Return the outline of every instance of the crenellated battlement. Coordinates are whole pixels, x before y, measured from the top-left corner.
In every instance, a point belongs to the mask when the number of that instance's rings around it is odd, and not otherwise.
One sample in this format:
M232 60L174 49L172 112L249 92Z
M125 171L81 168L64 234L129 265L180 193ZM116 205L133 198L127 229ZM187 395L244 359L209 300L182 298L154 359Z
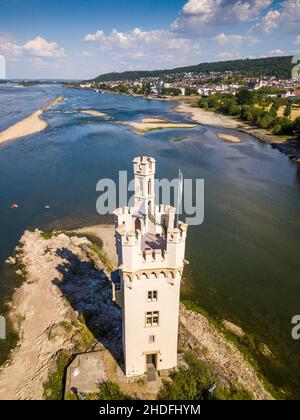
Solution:
M142 157L137 157L133 159L134 174L137 175L147 176L155 173L155 162L156 162L154 158L145 156L140 156Z

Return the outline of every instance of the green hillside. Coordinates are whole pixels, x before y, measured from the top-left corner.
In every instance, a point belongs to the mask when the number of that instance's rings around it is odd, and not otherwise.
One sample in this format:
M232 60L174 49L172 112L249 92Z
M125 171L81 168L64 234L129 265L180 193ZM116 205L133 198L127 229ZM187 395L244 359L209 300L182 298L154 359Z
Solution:
M291 62L293 56L286 56L284 57L273 57L254 59L244 59L206 63L202 63L198 65L177 68L165 70L141 71L128 71L120 73L109 73L98 76L93 80L101 82L116 80L134 80L143 77L162 77L165 75L186 72L208 73L209 72L221 72L230 71L239 72L244 76L274 76L278 78L285 78L287 79L291 77L291 71L293 66Z

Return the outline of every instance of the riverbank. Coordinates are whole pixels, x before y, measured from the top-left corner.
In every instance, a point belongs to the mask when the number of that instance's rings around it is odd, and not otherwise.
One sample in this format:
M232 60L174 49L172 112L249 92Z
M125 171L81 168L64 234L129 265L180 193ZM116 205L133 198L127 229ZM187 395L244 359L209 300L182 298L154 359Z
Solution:
M5 130L0 133L0 144L3 143L40 132L44 130L48 127L48 123L42 119L42 116L46 110L60 103L64 100L64 96L60 96L55 99L41 108L36 111L27 117L13 125L9 127Z
M138 121L126 121L118 122L116 124L127 125L134 129L134 134L145 134L151 131L156 130L164 129L193 128L197 126L194 124L183 123L173 122L163 119L157 118L144 118Z
M280 136L272 134L268 130L256 127L234 117L220 114L210 110L205 110L202 108L196 107L191 104L184 103L176 106L172 109L176 112L189 115L192 120L201 124L221 127L238 130L254 137L287 155L296 162L300 162L300 142L284 136Z
M73 354L86 352L104 347L112 353L115 360L120 360L122 355L121 334L121 311L111 302L111 289L109 279L109 271L115 267L116 261L114 246L114 227L109 225L100 225L80 229L69 233L44 233L38 230L32 232L26 231L21 239L17 254L26 271L26 278L21 287L14 292L10 308L10 317L18 330L20 338L17 347L12 351L10 359L0 370L0 399L45 399L43 384L47 381L61 354ZM272 399L253 368L235 346L203 316L185 308L182 304L180 310L180 347L185 351L192 350L197 357L211 367L217 378L225 387L236 386L249 392L256 399ZM122 372L118 367L118 382L129 391L128 384ZM13 258L7 262L13 265L17 263ZM88 329L82 317L83 313L88 323ZM99 238L102 248L93 238ZM135 383L134 389L138 388Z

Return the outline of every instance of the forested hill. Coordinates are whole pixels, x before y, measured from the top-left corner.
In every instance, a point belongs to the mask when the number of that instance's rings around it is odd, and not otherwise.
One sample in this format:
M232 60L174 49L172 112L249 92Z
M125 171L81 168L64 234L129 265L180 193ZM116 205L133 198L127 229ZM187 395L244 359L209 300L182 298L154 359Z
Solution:
M144 77L162 77L165 75L177 73L188 72L204 73L213 72L222 72L229 71L238 72L245 76L274 76L278 78L282 78L287 79L291 77L291 71L293 66L291 62L293 56L286 56L282 57L273 57L254 59L244 59L207 63L203 63L196 65L165 70L141 71L128 71L120 73L109 73L100 75L93 80L101 82L116 80L135 80Z

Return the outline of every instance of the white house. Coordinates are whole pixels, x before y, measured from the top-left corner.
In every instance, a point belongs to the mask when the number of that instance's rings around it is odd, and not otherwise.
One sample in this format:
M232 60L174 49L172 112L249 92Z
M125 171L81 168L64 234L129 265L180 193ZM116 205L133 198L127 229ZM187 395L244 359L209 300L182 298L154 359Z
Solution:
M116 246L118 257L118 270L112 278L113 290L113 299L122 309L123 331L123 346L126 376L134 376L141 375L150 370L158 370L174 368L177 364L177 348L179 305L180 286L184 262L185 246L187 231L187 225L179 221L175 224L175 208L168 205L155 205L154 183L155 169L155 158L142 156L134 158L135 192L133 207L119 208L115 210Z

